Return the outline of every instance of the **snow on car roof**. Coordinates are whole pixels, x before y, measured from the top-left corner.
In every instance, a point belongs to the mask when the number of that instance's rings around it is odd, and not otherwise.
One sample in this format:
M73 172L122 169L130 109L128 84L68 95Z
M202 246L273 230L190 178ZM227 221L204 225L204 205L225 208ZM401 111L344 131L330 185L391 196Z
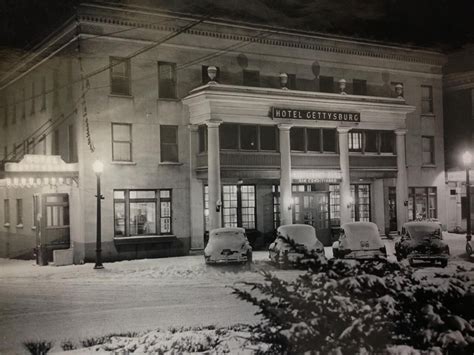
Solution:
M407 227L415 226L426 227L433 227L440 228L440 226L439 222L427 221L410 221L412 222L407 222L402 226Z
M243 234L245 233L245 229L244 228L234 227L223 227L225 228L220 228L214 229L210 231L210 235L213 236L228 234Z
M361 240L365 240L371 243L374 247L383 246L379 232L376 224L371 222L349 222L351 223L346 223L341 226L341 229L343 229L345 234L349 241L354 241L354 243ZM350 248L356 248L357 244Z
M297 243L308 245L313 244L317 240L316 236L316 232L313 226L303 224L294 224L290 225L285 225L278 227L277 231L279 235L283 236L283 237L291 239Z

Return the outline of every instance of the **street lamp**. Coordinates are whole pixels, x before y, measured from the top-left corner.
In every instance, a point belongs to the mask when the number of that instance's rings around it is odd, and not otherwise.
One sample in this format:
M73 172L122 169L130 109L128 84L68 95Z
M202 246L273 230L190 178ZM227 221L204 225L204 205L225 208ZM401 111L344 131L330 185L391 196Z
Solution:
M96 247L96 261L94 269L102 269L105 267L102 265L101 254L101 201L104 197L101 195L100 176L103 171L104 165L100 160L96 160L92 166L97 178L97 196L96 194L97 202L97 216Z
M466 186L467 208L467 221L466 238L467 242L466 247L466 251L469 256L472 252L472 246L469 244L472 238L471 231L471 223L470 188L470 179L469 172L472 162L472 157L471 152L467 151L462 155L462 159L466 170Z

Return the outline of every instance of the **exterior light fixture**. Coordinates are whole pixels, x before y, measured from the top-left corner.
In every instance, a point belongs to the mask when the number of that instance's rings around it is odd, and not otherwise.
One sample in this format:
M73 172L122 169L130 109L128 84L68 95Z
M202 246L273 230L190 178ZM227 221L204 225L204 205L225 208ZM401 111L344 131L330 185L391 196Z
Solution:
M96 260L95 264L94 269L103 269L101 254L101 201L104 197L101 195L101 191L100 176L103 171L104 167L103 163L99 160L97 160L93 163L92 168L96 175L97 181L97 192L96 196L97 202L97 219L96 223L97 227L96 234Z
M462 160L466 171L466 188L467 208L467 212L466 243L466 252L469 257L472 253L472 247L471 242L472 238L471 231L471 209L470 186L470 169L472 165L472 161L473 159L472 154L467 150L462 156Z

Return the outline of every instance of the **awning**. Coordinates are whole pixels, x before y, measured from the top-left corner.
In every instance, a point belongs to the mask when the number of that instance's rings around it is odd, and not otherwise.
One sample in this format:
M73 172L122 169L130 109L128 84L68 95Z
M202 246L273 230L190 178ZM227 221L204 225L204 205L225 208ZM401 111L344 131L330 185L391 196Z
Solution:
M316 169L296 169L291 171L291 175L293 183L301 183L305 184L316 183L336 183L342 180L342 175L340 170Z
M4 184L8 187L30 187L50 185L72 185L75 180L78 176L78 163L65 163L60 156L52 155L34 155L26 154L20 162L16 163L5 163L5 175Z

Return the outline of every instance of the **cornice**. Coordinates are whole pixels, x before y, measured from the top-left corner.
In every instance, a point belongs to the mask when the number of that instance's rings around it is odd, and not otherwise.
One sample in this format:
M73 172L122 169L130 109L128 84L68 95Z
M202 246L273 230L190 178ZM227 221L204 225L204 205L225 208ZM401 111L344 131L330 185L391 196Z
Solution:
M325 37L315 35L296 33L286 30L272 30L258 27L238 26L214 20L210 21L206 20L202 23L218 26L228 31L233 29L235 33L205 29L195 27L185 32L189 34L226 40L230 40L301 49L374 58L378 59L391 60L440 66L446 62L445 56L439 52L377 44L354 40L333 38L329 35ZM120 16L100 14L82 14L78 17L80 22L130 27L167 32L174 32L179 30L178 26L145 22ZM236 32L243 29L264 32L261 36L250 35ZM287 38L267 38L271 34L295 38L294 40ZM325 41L337 44L335 45L320 43ZM393 53L398 51L406 53ZM412 55L405 52L412 52Z

